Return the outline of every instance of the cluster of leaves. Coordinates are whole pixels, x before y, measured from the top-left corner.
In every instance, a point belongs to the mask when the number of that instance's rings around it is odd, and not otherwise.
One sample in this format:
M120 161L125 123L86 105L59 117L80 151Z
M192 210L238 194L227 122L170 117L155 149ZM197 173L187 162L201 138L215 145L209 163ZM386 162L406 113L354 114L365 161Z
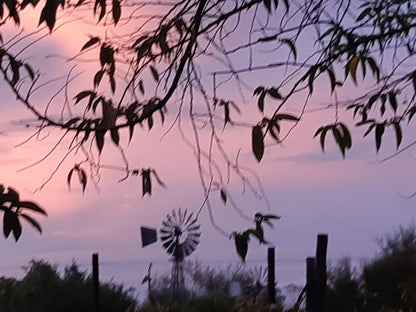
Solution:
M16 242L18 241L22 233L22 226L20 220L23 219L36 229L40 233L42 233L42 229L39 223L29 214L26 212L33 212L41 214L47 216L47 212L35 203L30 201L21 201L18 192L13 189L14 188L9 187L6 189L0 184L0 209L3 213L3 233L6 238L8 238L12 232Z
M264 232L263 225L265 224L270 227L274 227L272 221L280 219L280 217L272 214L266 214L264 215L260 213L256 213L254 220L255 228L250 228L240 233L235 233L237 232L232 233L234 240L237 252L243 262L245 261L247 255L248 249L248 244L251 237L256 238L260 244L268 244L264 237Z
M133 169L127 172L133 176L141 176L142 184L142 196L144 196L148 193L149 197L152 193L152 177L160 186L165 187L165 185L158 175L155 169L151 168L144 168L140 169ZM67 176L67 182L69 189L70 187L73 174L76 173L77 177L78 177L78 181L82 187L83 194L85 191L88 179L85 169L81 168L81 164L75 164L73 168L69 172Z
M69 312L74 311L85 312L94 311L93 290L92 278L84 272L79 269L78 265L74 263L64 269L64 275L59 275L57 266L52 265L44 261L38 261L32 260L26 268L26 275L21 279L0 277L0 310L7 312L15 311L28 312L51 312L56 311ZM99 290L100 296L100 311L107 312L125 311L135 301L132 295L131 291L125 289L120 285L112 283L102 283Z

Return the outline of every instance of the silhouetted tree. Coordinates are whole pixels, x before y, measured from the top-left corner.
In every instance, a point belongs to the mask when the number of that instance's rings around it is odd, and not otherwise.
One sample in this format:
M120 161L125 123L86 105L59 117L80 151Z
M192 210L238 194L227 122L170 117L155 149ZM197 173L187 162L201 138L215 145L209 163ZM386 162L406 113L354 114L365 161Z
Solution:
M384 310L409 312L416 310L416 230L415 225L407 228L401 227L391 236L386 236L380 243L381 250L379 256L373 261L365 266L363 272L363 279L367 293L368 303L370 311L378 311L383 308Z
M0 277L0 311L11 312L46 312L50 311L75 312L88 312L93 311L93 290L91 277L80 271L78 267L75 263L64 269L66 270L62 278L58 272L56 266L51 265L44 261L38 261L32 260L26 269L26 274L24 278L20 280L13 278ZM122 286L111 283L105 283L100 285L100 311L106 312L115 311L113 312L126 311L129 306L134 303L134 299L129 291L125 290Z
M361 283L360 276L352 266L349 258L343 258L334 266L330 268L328 275L327 300L327 311L348 312L354 312L363 311L363 305L365 300Z

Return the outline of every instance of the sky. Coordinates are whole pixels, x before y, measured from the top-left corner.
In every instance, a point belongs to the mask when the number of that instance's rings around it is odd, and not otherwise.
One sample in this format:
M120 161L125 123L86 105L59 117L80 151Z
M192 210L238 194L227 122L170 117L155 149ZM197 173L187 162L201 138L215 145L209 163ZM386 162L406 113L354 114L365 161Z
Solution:
M0 239L0 272L4 275L22 277L24 273L22 267L32 259L44 259L62 268L75 260L84 270L91 271L91 253L99 253L101 278L136 287L139 294L146 291L140 284L150 262L154 263L155 275L170 271L169 257L158 244L141 248L140 226L159 227L168 212L180 208L197 212L204 199L193 154L183 141L177 131L166 132L175 115L173 110L163 128L158 122L151 132L138 131L128 146L126 138L121 141L131 165L155 168L167 188L154 184L152 196L142 197L139 177L132 177L123 182L118 182L123 176L122 172L102 170L100 183L96 189L89 181L84 195L74 179L69 190L66 180L68 172L81 156L71 156L41 191L36 191L50 175L65 153L69 140L64 141L51 156L37 166L19 171L44 157L59 138L60 132L45 132L41 138L16 147L33 133L18 122L31 117L30 113L15 101L5 86L0 85L4 99L0 104L3 113L0 122L0 153L1 183L16 188L24 199L35 201L47 210L48 218L39 217L43 230L42 236L25 223L21 239L16 243L11 239ZM240 161L257 173L271 207L243 189L241 184L234 176L228 186L239 206L245 213L252 215L259 211L282 216L272 229L266 230L266 238L276 249L277 280L279 285L295 284L303 285L305 275L305 259L315 253L317 233L329 234L328 259L333 262L348 254L356 265L377 255L377 239L401 225L405 226L414 222L416 200L407 198L416 188L414 151L410 150L387 161L382 160L395 153L395 142L392 134L386 134L380 154L376 154L373 138L357 139L344 160L333 142L329 139L325 153L321 151L318 140L311 138L316 129L332 117L333 111L309 112L283 145L267 147L262 163L258 164L251 153L250 128L228 128L223 132L224 146L232 156L241 148ZM89 28L71 28L71 32L59 31L34 46L33 62L50 76L56 77L73 65L61 61L56 55L73 55L88 40ZM241 265L232 240L225 238L212 227L205 208L200 217L202 237L199 246L189 259L212 265ZM220 196L214 193L212 197L213 212L217 223L227 232L242 231L252 225L242 220L229 204L222 203ZM253 240L249 248L246 267L267 265L267 245L259 245ZM120 165L120 155L107 138L101 163ZM247 102L241 104L243 112L254 112L257 99L248 97ZM38 94L38 100L48 99L57 86L53 84ZM328 93L323 92L313 100L319 105L327 104ZM411 126L404 134L404 145L411 142ZM84 85L84 80L75 81L74 88ZM361 136L361 130L353 130L357 138ZM96 66L85 63L87 71ZM346 114L342 116L348 120L350 116ZM295 108L291 113L300 113Z

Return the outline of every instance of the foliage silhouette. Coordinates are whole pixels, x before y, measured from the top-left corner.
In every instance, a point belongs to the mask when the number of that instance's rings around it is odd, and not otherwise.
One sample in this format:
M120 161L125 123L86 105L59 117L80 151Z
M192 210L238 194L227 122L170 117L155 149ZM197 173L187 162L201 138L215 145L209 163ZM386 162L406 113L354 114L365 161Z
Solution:
M415 268L416 246L416 227L412 225L408 227L400 227L391 235L386 235L380 242L380 250L375 258L362 264L362 269L353 269L349 258L344 258L336 265L332 267L330 271L327 297L328 311L360 311L367 312L390 311L412 311L416 308L415 293L415 282L416 272Z
M56 267L44 261L32 260L26 268L26 274L23 279L19 280L12 278L0 277L0 309L3 311L18 311L22 312L29 311L33 312L40 311L44 312L53 311L73 312L93 311L93 292L92 279L84 272L80 271L76 263L66 267L63 276L59 274ZM100 285L100 306L102 311L125 311L134 301L132 293L121 286L111 283L105 283Z

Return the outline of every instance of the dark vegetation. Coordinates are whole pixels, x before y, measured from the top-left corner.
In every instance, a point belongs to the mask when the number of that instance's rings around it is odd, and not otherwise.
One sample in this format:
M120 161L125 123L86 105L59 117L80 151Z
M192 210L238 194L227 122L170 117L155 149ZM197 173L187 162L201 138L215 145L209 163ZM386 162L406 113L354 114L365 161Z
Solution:
M170 275L156 275L144 280L144 287L150 282L151 290L147 300L139 304L133 296L133 291L113 283L100 284L100 311L143 312L205 312L300 311L304 311L304 303L296 308L284 307L284 298L278 290L276 304L272 306L268 303L266 290L265 271L260 268L248 269L241 267L230 267L223 269L212 268L198 263L188 262L186 266L186 301L178 303L170 289ZM401 228L380 240L380 251L374 259L362 263L361 267L354 267L348 257L344 258L330 268L328 276L327 311L346 312L410 312L416 310L416 228L411 226L407 228ZM0 282L0 311L5 312L82 312L93 311L93 289L91 276L80 270L76 263L64 269L63 275L58 272L57 267L44 261L31 261L25 269L27 274L21 279L1 277ZM238 282L240 286L240 294L231 294L232 282Z
M399 311L408 312L416 310L416 229L413 225L407 228L400 227L391 235L387 236L380 240L380 250L378 255L372 260L364 263L361 270L353 269L348 258L344 259L332 268L329 276L328 305L328 311L351 312L355 311L366 312L397 312Z
M93 291L92 277L81 271L75 262L71 266L66 267L62 275L57 271L57 267L43 261L36 261L32 260L26 268L26 275L20 280L13 278L8 278L4 277L0 278L0 311L5 312L94 312ZM100 311L105 312L116 312L125 311L135 301L131 291L124 289L121 285L117 285L113 283L105 283L100 285Z

